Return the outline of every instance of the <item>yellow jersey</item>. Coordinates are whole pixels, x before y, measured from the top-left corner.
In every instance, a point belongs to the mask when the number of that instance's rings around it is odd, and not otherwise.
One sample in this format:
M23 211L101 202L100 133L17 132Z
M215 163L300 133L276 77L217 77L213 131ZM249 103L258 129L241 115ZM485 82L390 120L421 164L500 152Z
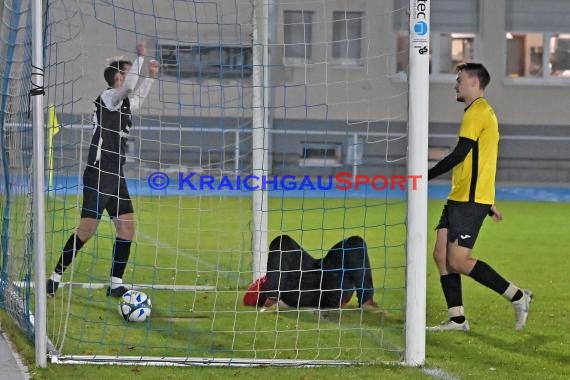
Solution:
M454 167L452 173L452 187L448 199L461 202L473 202L492 205L495 199L495 181L498 151L499 135L497 118L493 109L485 98L478 98L466 109L461 124L458 137L463 137L475 141L475 145L462 162Z

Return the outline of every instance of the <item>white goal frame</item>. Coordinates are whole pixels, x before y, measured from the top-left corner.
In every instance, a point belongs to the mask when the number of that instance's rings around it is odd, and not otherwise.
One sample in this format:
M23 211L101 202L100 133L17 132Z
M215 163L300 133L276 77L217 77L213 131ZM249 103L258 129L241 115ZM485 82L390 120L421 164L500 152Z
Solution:
M410 0L409 80L408 173L422 176L415 190L408 191L406 293L405 354L403 364L413 366L423 365L425 361L426 289L427 211L428 104L429 100L429 50L430 10L429 0ZM47 366L48 353L46 295L45 283L46 273L45 240L44 157L44 105L42 96L33 96L32 107L33 112L34 192L33 206L34 216L34 248L35 310L34 321L36 366L43 368ZM253 78L254 94L253 129L253 174L261 177L269 172L268 136L271 120L269 111L270 91L268 70L263 70L270 62L268 47L271 35L270 29L274 0L255 0L255 22L253 48ZM53 355L51 361L62 363L76 363L158 365L211 365L258 366L272 365L310 366L362 364L348 361L315 361L240 359L214 360L210 358L166 358L91 356L69 358ZM265 272L268 247L268 191L253 191L253 210L254 230L253 237L254 263L253 272L255 278ZM35 89L43 88L43 39L42 0L32 0L32 83Z

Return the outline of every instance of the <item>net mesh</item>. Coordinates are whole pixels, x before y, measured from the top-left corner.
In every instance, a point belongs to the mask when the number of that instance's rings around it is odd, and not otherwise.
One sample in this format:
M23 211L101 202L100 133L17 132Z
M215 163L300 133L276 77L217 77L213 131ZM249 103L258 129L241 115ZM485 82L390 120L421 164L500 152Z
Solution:
M124 172L135 211L136 229L124 283L148 294L154 306L150 319L143 323L127 323L119 316L117 299L105 295L116 232L114 222L105 214L95 234L85 245L65 273L56 296L48 300L48 335L59 358L108 356L118 361L146 357L188 360L192 358L262 360L272 363L328 360L366 362L396 360L402 356L404 336L406 203L404 190L392 185L393 176L405 175L406 147L407 87L395 69L399 55L393 21L405 17L406 9L393 9L391 0L354 2L339 0L281 1L269 4L257 1L47 0L44 37L47 126L46 167L47 274L52 272L65 243L80 222L83 188L83 173L92 136L94 99L106 88L102 72L114 58L136 60L138 43L148 47L138 84L150 76L149 61L158 60L161 71L138 110L133 113ZM243 295L254 278L252 190L253 135L261 126L268 129L268 190L263 193L268 199L268 243L282 234L289 235L317 260L323 259L335 244L351 236L361 236L366 243L374 286L374 298L382 313L364 311L355 296L343 307L304 307L267 313L243 304ZM3 59L2 126L2 204L3 288L19 293L24 307L14 313L26 321L33 289L30 258L31 224L31 130L27 116L30 58L28 9L18 16L17 1L6 1L3 9L2 38ZM254 29L263 23L256 19L255 7L269 6L268 54L260 72L269 104L254 102L254 80ZM267 125L254 125L252 114L262 106ZM374 177L374 185L354 182L359 181Z

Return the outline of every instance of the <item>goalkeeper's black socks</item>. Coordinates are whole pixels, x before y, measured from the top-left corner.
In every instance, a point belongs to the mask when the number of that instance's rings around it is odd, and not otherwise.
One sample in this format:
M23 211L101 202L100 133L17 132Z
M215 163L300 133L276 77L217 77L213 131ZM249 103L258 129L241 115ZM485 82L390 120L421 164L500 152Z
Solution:
M62 251L62 253L56 265L53 273L47 281L46 286L46 293L50 296L55 295L61 281L63 273L67 268L73 261L78 251L83 247L84 243L74 232L68 239Z
M131 246L131 241L122 239L117 237L114 244L113 251L113 256L111 272L111 277L122 279L127 264L129 259Z
M68 239L63 249L59 260L54 270L54 274L60 275L61 276L68 266L72 263L78 251L83 247L84 243L76 234L72 234ZM61 277L58 280L52 278L55 282L60 282Z
M122 239L117 237L114 244L113 253L113 257L110 281L110 285L107 289L107 296L120 297L129 290L123 285L123 277L130 255L131 241Z

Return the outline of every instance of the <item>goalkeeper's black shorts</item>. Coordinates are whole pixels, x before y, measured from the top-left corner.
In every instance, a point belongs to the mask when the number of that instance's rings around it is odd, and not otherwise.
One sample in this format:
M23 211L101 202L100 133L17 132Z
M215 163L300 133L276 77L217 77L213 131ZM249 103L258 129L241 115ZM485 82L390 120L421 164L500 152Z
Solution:
M122 172L116 173L105 171L95 167L87 166L83 176L83 204L81 214L81 218L89 218L100 219L105 209L111 218L134 212L132 202L130 197L125 179Z

